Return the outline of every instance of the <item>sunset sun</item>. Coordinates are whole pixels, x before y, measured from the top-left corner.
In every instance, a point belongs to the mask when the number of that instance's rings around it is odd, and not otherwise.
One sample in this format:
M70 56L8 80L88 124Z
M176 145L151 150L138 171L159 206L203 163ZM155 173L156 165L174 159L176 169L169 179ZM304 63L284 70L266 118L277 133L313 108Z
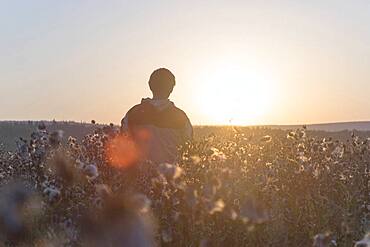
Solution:
M275 81L268 73L252 69L244 68L242 65L233 65L221 66L206 70L199 77L199 90L197 90L197 99L202 112L207 119L217 124L231 124L235 125L256 124L263 121L263 116L272 110L274 102L276 98Z

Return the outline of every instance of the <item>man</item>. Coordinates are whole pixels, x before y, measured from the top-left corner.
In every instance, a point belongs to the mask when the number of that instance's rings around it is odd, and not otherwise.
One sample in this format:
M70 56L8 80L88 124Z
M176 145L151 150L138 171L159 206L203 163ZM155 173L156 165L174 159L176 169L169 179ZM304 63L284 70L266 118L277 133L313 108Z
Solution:
M165 162L172 163L177 160L178 152L178 147L183 144L188 140L192 139L193 131L192 126L186 114L180 109L175 106L169 99L175 85L175 76L167 69L161 68L154 71L151 75L149 81L149 86L153 96L152 98L146 98L142 99L141 103L131 108L121 122L121 131L130 135L137 145L142 159L150 160L156 163L163 163Z

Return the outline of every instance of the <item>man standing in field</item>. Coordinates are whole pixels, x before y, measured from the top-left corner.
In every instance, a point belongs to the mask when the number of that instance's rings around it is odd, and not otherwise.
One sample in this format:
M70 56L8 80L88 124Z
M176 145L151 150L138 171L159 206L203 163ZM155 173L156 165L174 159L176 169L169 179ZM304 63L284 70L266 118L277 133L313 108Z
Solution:
M136 105L129 110L121 122L121 131L130 135L138 147L140 152L140 158L153 161L155 163L163 163L165 162L172 163L176 161L178 157L178 147L192 138L193 132L192 126L186 114L180 109L175 106L169 99L175 85L175 76L167 69L161 68L154 71L151 75L149 81L149 86L153 96L152 98L143 98L140 104Z

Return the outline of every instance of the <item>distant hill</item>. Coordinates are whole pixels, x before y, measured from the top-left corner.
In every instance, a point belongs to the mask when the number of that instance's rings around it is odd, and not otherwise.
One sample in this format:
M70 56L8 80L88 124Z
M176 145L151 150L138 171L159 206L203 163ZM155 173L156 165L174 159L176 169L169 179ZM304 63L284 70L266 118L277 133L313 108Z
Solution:
M350 131L354 130L359 131L370 131L370 121L361 121L357 122L346 122L330 123L316 124L306 125L308 130L321 131L335 132L342 131ZM266 127L289 130L287 129L294 129L302 127L302 125L270 125Z
M66 139L70 136L76 137L79 140L86 135L93 132L98 127L103 126L98 124L82 123L67 121L0 121L0 145L4 146L5 150L15 150L16 146L16 140L20 137L27 139L29 138L32 132L36 130L38 125L42 122L45 124L49 132L57 130L63 130L65 138ZM330 137L341 140L345 140L349 139L352 131L361 132L359 135L365 137L370 137L370 121L366 122L355 122L335 123L319 124L307 125L307 128L312 135L318 137ZM220 126L196 126L194 129L195 133L195 137L202 135L208 135L212 133L218 133L226 131ZM241 129L248 130L256 128L263 129L273 129L292 130L303 127L300 125L270 125L268 126L260 126L240 127Z
M20 137L27 139L29 139L32 132L36 130L38 126L41 122L45 124L49 133L57 130L63 130L65 137L73 136L79 138L79 139L89 133L92 133L95 128L100 125L96 125L87 123L81 123L69 121L0 121L0 144L4 145L6 150L14 150L16 147L16 140Z

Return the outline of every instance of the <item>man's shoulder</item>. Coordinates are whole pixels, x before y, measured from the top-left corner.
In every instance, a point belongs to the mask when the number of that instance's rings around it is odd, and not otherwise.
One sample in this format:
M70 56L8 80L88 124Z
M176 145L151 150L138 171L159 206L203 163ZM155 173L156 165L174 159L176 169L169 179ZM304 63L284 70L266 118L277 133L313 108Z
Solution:
M131 123L133 119L141 118L139 116L146 115L145 112L146 112L145 108L149 106L147 104L143 105L143 103L141 103L135 105L128 110L124 117L121 121L121 126L125 126L127 127L129 123L128 124L129 120L128 122L129 118Z
M135 106L131 107L127 113L127 114L139 112L142 112L146 110L153 109L153 107L150 103L146 102L142 102L142 103L134 105Z
M155 116L156 112L154 108L151 104L146 102L141 103L134 106L128 111L126 115L128 122L128 124L135 124L133 125L141 124L145 124L150 123Z
M173 104L169 106L165 109L159 110L149 102L143 102L134 106L128 111L126 115L128 123L128 125L153 125L157 127L164 128L173 128L175 129L182 128L190 122L185 112Z
M184 111L173 104L171 105L165 109L160 111L155 108L151 103L147 102L142 102L139 104L137 104L130 108L130 110L126 113L129 114L137 114L144 113L148 114L150 112L156 112L156 113L161 115L161 113L162 113L168 117L186 118L187 120L187 115Z
M184 121L187 121L188 119L187 114L181 109L174 105L170 108L169 107L169 112L170 112L178 118L179 118Z

